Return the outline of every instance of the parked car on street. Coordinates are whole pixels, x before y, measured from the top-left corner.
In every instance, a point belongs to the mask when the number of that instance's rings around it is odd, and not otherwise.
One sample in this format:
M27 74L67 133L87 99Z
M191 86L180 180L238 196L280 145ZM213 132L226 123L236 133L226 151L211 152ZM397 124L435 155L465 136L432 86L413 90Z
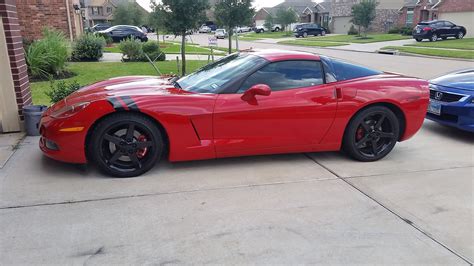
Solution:
M266 28L264 25L255 27L255 32L258 33L268 32L269 31L274 32L278 32L282 30L284 28L279 24L274 24L271 30Z
M417 42L421 42L423 39L427 39L433 42L437 41L440 37L444 40L450 37L454 37L457 39L461 39L465 36L467 32L465 27L457 25L451 22L442 20L435 20L433 21L421 22L417 24L413 31L412 36Z
M171 162L266 154L345 150L348 155L359 161L375 161L383 158L393 149L397 142L411 138L422 127L429 101L428 81L374 70L335 59L304 52L276 50L263 50L234 53L181 78L142 76L114 78L84 87L52 106L43 114L40 124L40 147L44 154L59 161L81 164L93 161L105 174L121 177L138 176L148 171L159 161L166 158Z
M474 132L474 68L455 72L434 79L430 81L430 102L428 110L427 117L429 119L445 125L455 127L467 131Z
M295 38L303 37L305 38L311 35L314 36L325 36L326 34L326 29L322 27L317 24L303 23L305 24L300 24L295 27L294 32L293 30Z
M243 26L241 27L236 27L234 30L234 32L238 33L242 33L249 32L253 29L247 26Z
M122 40L130 38L133 39L137 39L143 42L149 41L148 40L147 34L143 32L140 28L136 26L126 25L116 25L118 26L114 26L102 31L99 31L99 33L107 34L108 35L112 38L114 42L118 42Z
M209 33L211 32L211 28L205 25L202 25L199 29L199 33Z
M223 39L227 37L228 35L228 34L225 29L216 29L215 33L215 37L218 39Z

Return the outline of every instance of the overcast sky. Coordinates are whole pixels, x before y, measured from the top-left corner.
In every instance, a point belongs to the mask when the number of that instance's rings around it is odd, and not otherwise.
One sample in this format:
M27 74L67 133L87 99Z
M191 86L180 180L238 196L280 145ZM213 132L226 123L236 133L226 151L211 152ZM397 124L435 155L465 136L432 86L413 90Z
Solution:
M257 9L257 10L262 7L272 7L284 1L282 0L254 0L254 4ZM148 10L149 10L150 2L150 0L136 0L139 4Z

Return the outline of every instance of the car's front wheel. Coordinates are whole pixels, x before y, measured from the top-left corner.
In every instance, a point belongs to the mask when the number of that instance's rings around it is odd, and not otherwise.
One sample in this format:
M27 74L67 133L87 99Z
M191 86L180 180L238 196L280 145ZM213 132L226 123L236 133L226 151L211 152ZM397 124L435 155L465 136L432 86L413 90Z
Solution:
M456 36L456 39L463 39L464 35L464 33L460 31Z
M399 138L400 131L400 127L398 119L394 113L388 108L383 106L374 106L361 111L354 116L346 129L343 142L343 150L347 153L354 159L367 162L380 160L388 154L394 147Z
M308 37L308 33L306 32L304 32L303 35L304 38L307 38Z
M321 36L325 36L326 34L327 33L323 30L321 33Z
M88 146L89 150L89 156L102 172L109 175L117 177L133 177L138 176L150 170L161 157L163 153L164 147L161 131L151 119L141 115L132 113L118 113L107 117L100 121L94 129Z

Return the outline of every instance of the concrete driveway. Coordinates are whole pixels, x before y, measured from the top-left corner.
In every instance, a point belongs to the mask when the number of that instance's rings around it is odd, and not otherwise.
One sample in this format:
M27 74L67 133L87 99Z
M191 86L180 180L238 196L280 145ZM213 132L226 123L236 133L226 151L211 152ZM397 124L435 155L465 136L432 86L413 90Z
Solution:
M21 264L171 264L211 263L294 264L298 263L353 264L358 263L467 265L473 258L473 144L474 136L426 121L423 129L415 138L399 144L386 160L373 163L354 162L339 153L298 154L236 158L171 164L164 161L143 177L130 179L115 179L102 176L93 167L85 168L58 163L43 157L37 146L38 138L26 138L0 173L0 261L2 265Z

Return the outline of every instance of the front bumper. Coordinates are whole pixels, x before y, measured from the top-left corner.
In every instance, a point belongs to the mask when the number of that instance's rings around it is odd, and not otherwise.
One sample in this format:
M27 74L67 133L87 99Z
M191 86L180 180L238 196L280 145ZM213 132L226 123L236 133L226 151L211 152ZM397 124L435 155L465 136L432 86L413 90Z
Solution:
M41 136L39 146L42 151L46 156L59 161L70 163L82 164L87 162L85 151L85 146L84 144L86 139L87 131L86 127L81 122L68 121L68 119L56 119L46 115L42 117L40 124L40 132ZM63 132L60 130L65 128L83 128L83 130L74 132Z
M453 127L470 132L474 132L474 103L470 103L470 101L466 102L442 103L441 108L441 115L427 113L427 119L437 122L441 124Z

